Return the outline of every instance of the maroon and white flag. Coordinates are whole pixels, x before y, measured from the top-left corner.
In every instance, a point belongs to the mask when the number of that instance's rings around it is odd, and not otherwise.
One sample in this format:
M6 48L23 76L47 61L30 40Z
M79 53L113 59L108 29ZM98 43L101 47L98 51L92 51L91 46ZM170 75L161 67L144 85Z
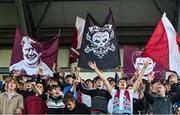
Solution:
M83 34L84 30L85 20L79 17L76 17L75 28L73 40L72 46L70 50L70 58L69 63L72 64L78 61L79 57L79 52L81 45Z
M168 70L174 71L177 72L178 75L180 75L180 54L179 49L180 41L178 37L177 33L174 28L173 26L164 13L161 19L156 27L156 28L153 33L148 42L142 54L144 56L150 57L151 58L160 64Z
M44 75L48 77L53 76L53 72L51 70L52 67L54 62L56 63L57 61L58 49L59 45L59 41L58 37L55 37L51 40L47 42L39 42L34 39L24 32L18 27L16 29L16 33L14 41L13 49L12 51L11 64L9 68L9 69L11 73L15 73L17 72L23 75L34 76L36 76L39 70L39 68L43 69L43 71Z
M124 46L124 71L125 75L129 80L132 77L136 69L140 73L144 65L144 63L147 59L148 61L149 59L150 63L146 69L144 75L144 79L148 79L147 78L146 76L151 72L153 72L155 76L155 79L158 80L164 80L165 74L165 72L164 68L152 60L151 58L147 57L142 57L141 55L142 51L134 47Z

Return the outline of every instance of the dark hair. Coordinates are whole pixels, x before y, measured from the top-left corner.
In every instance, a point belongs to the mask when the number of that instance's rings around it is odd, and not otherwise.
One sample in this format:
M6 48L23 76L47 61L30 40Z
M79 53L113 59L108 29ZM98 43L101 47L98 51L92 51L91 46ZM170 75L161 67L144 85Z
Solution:
M125 77L123 77L119 79L118 82L118 84L120 80L124 80L127 81L127 78Z
M37 81L36 80L36 84L42 84L43 88L44 90L45 88L45 84L43 82Z
M156 84L154 83L160 82L161 84L161 81L157 80L153 80L152 79L151 84Z
M93 84L94 84L93 80L89 79L85 80L85 83L89 81Z
M62 89L57 85L53 85L49 87L49 91L52 91L52 89L58 88Z
M69 101L74 102L75 102L75 100L73 94L74 93L68 93L64 96L63 101L64 105L65 104L69 102Z
M77 78L73 75L70 74L66 75L65 79L69 77L73 78L73 79Z
M97 75L94 79L94 81L95 83L98 79L102 79L98 76Z

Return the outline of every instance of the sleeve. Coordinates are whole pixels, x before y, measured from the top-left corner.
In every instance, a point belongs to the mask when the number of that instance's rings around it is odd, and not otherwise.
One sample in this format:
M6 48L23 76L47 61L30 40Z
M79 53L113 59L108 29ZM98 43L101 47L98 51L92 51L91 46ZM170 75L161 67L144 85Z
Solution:
M46 103L44 101L44 114L48 114L48 107Z
M108 90L107 92L108 101L109 100L112 98L112 96L109 92Z
M84 115L85 114L90 114L90 110L86 105L82 103L81 105L82 105Z
M44 94L40 95L40 98L45 101L47 100L47 94L43 93Z
M28 108L28 102L29 98L28 96L25 100L24 108L22 112L23 114L27 114Z
M145 96L149 103L150 101L151 105L154 101L154 96L153 98L152 93L151 95L149 91L150 85L150 83L147 83L144 93Z
M19 96L18 107L16 109L16 113L22 113L22 111L24 107L23 97L21 95Z
M79 90L83 93L87 95L92 96L93 90L88 90L84 88L82 83L79 83L78 86Z

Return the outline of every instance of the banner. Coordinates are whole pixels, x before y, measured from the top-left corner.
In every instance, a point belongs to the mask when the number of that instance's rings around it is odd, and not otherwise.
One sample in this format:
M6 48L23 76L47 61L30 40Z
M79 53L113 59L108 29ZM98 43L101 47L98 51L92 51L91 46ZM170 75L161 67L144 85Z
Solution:
M119 45L118 39L116 35L116 32L114 24L113 16L110 8L109 11L109 12L104 23L100 26L88 12L87 16L84 31L81 47L80 52L80 57L79 61L78 66L82 68L89 69L88 64L89 61L96 62L98 68L101 69L111 69L119 66L120 64Z
M124 71L125 75L129 80L132 77L136 69L137 69L139 73L142 69L144 65L144 63L147 59L151 61L150 62L148 66L145 71L144 76L145 76L144 79L147 79L147 74L151 73L149 72L154 72L155 78L157 80L163 80L165 76L165 71L163 67L159 65L151 59L147 57L142 57L141 55L142 51L137 49L137 48L126 46L124 46Z
M165 12L157 25L145 48L142 54L144 56L150 57L151 58L160 64L168 70L175 71L179 76L180 74L180 50L179 52L180 46L180 39L177 34L173 26L169 20L166 16Z
M11 59L11 64L9 68L10 72L13 73L19 73L22 75L32 76L36 76L39 70L40 67L41 69L42 67L44 76L48 77L53 76L53 72L51 70L52 67L54 62L56 63L57 61L58 49L59 45L59 41L58 37L54 37L51 41L45 42L41 42L41 43L37 41L31 37L26 33L22 31L18 26L16 29L16 33L15 37L14 42Z
M73 38L73 41L72 46L70 50L70 56L69 63L72 64L78 62L79 58L79 52L81 45L83 34L84 30L85 20L79 17L76 17L75 30Z

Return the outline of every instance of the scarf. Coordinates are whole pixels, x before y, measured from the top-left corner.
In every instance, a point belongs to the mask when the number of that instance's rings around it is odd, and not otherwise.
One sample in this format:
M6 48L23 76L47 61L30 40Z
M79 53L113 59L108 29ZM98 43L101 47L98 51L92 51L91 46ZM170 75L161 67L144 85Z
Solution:
M117 90L115 96L114 95L113 105L113 109L112 113L132 113L131 110L131 102L130 98L129 91L125 90L124 92L123 103L123 109L121 112L120 107L120 90Z

